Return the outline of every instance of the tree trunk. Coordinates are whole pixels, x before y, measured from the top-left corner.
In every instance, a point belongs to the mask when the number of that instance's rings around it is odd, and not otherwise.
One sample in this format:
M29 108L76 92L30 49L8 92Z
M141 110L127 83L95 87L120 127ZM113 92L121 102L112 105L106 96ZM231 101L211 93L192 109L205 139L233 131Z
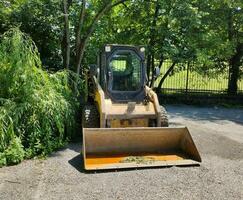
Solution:
M69 25L68 8L68 4L67 0L63 0L63 7L64 23L63 37L62 42L62 47L63 63L63 67L67 69L69 69L70 59L70 34Z
M84 21L85 13L86 0L83 0L82 2L82 6L80 11L78 23L76 27L76 45L75 43L76 52L78 52L78 49L80 45L81 41L81 33Z
M154 68L154 60L155 52L153 48L154 48L155 42L155 35L157 23L157 21L159 14L159 10L160 4L159 6L159 1L157 0L152 22L150 26L150 34L148 42L148 50L149 54L148 58L149 64L148 62L147 68L148 84L150 84L150 86L153 79L153 76L154 70L150 67ZM150 80L150 75L152 72L152 76ZM149 13L148 16L149 18Z
M229 76L228 85L228 89L227 91L229 95L236 95L237 93L238 87L237 83L238 83L240 68L239 70L241 63L242 65L243 47L243 43L238 43L236 47L235 54L230 58L229 63ZM234 10L230 9L228 11L228 37L229 41L234 42L234 38L236 38L236 34L234 29L233 20L233 11Z
M81 69L81 63L83 58L86 45L86 43L87 39L82 41L81 41L79 46L77 54L76 67L77 71L75 72L79 75L80 75Z
M242 63L241 58L242 60L243 54L243 42L242 44L238 44L237 46L235 55L229 60L229 72L228 89L228 94L231 95L235 95L237 94L238 86L238 81L240 74L240 67Z
M154 87L154 82L156 81L157 77L156 78L154 72L155 74L155 68L152 73L154 73L152 75L152 79L150 84L150 88ZM163 64L163 60L164 62L163 57L164 56L161 56L160 61L158 67L160 70L162 66Z
M176 64L176 62L173 62L172 64L166 72L160 81L156 90L157 93L159 93L162 86L162 85L166 79L173 70Z

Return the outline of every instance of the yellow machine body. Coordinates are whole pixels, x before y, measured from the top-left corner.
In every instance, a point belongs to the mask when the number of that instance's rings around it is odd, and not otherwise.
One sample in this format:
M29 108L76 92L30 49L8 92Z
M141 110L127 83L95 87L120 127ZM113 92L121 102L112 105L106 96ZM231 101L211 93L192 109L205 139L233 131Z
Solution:
M160 121L161 111L157 96L150 88L146 87L146 92L150 97L151 101L146 104L130 102L126 103L115 103L108 97L105 94L94 76L94 87L95 85L94 99L98 109L100 122L100 128L83 128L83 150L84 168L87 170L99 170L125 168L154 167L163 166L186 165L199 165L201 158L190 134L186 127L171 128L167 127L161 127ZM151 119L156 121L155 127L149 127L149 122Z
M83 110L83 150L84 168L87 170L98 170L128 168L151 167L182 165L197 165L201 162L201 158L190 134L186 127L168 127L168 119L165 110L159 103L156 93L150 88L146 86L147 80L145 48L140 46L120 45L105 45L97 58L97 67L90 66L88 83L89 85L89 100ZM159 69L155 69L151 78L157 77L160 72Z

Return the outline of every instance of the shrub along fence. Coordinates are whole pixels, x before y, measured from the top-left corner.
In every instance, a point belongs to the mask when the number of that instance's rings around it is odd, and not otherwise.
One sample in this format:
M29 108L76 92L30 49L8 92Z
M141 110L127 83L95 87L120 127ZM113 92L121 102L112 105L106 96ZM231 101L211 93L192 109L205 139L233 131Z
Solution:
M224 69L219 73L213 72L208 74L204 73L198 69L196 67L194 64L177 64L174 69L170 74L165 80L162 86L158 95L162 103L179 103L212 104L223 104L227 103L232 104L243 104L243 77L238 82L238 90L237 95L228 95L227 91L228 85L228 81L229 73L228 69ZM156 81L154 87L158 86L160 80L166 72L171 64L172 62L166 61L163 65L161 69L161 75Z

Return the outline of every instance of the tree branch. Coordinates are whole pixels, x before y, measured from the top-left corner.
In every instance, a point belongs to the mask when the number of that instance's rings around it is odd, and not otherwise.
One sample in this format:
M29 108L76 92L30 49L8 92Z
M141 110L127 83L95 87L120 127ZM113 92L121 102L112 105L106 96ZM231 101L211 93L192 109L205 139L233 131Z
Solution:
M157 93L159 93L163 83L164 83L165 80L170 74L173 70L176 64L175 60L172 64L161 79L156 90Z
M107 11L116 6L125 2L126 1L128 0L120 0L115 3L113 5L112 2L109 3L103 6L103 8L101 8L101 10L97 13L92 22L89 28L88 29L87 33L86 38L89 38L90 36L93 32L95 28L96 23L97 23L104 14Z
M95 16L85 35L79 45L77 55L77 62L76 64L77 74L80 74L81 63L83 58L84 52L88 41L90 37L94 31L97 23L100 19L105 13L106 12L112 8L122 3L129 0L120 0L112 4L112 2L105 4L99 11Z

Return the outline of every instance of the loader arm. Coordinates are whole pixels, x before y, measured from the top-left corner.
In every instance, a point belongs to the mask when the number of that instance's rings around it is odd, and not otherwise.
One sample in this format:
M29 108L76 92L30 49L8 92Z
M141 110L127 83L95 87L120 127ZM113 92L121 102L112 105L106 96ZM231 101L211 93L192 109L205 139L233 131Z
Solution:
M94 99L97 105L100 116L99 115L100 121L100 126L101 128L105 128L106 126L106 112L105 99L105 95L103 90L98 82L96 77L94 76L93 75L92 80L94 87L95 94L94 95Z

